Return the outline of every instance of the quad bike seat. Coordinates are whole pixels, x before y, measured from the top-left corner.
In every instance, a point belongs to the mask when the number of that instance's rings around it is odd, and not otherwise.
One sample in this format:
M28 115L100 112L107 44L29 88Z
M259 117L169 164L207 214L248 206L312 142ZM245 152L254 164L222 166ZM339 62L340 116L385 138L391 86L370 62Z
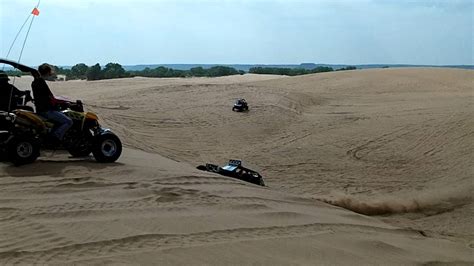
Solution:
M14 110L14 112L16 116L17 122L25 126L32 126L43 129L46 129L47 125L46 123L48 123L46 119L35 113L30 111L19 109Z

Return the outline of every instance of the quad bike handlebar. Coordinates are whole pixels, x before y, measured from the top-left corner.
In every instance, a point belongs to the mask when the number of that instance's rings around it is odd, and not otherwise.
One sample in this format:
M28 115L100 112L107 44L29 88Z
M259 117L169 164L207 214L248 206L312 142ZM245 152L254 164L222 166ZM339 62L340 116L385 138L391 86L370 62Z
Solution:
M59 96L60 97L55 97L52 99L53 103L54 106L60 111L68 109L79 112L84 112L83 104L81 100L79 100L73 101L67 98Z
M68 109L79 112L84 112L83 104L81 100L79 100L73 101L64 97L58 96L60 97L54 97L52 100L54 106L60 111ZM31 91L29 90L25 90L25 95L21 96L17 98L17 104L21 106L25 106L29 102L33 102L34 104L34 100L31 95Z

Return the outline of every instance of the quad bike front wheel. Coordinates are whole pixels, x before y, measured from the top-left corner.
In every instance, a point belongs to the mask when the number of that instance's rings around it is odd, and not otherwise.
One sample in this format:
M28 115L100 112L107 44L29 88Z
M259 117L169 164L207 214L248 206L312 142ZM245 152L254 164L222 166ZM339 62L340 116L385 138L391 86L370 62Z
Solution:
M17 166L32 163L39 157L40 153L40 146L38 141L33 138L13 136L8 142L7 145L7 157L10 162Z
M115 134L111 133L101 135L97 136L92 152L97 162L106 163L111 163L116 161L120 157L122 150L122 144L119 138Z

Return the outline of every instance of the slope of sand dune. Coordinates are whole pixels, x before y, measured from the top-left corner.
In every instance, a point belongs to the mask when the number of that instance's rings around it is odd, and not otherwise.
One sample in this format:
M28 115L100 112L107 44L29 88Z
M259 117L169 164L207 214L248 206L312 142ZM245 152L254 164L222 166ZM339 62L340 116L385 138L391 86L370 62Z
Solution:
M136 78L89 82L77 81L50 83L55 93L85 100L87 109L98 113L103 123L118 133L127 148L117 164L98 165L90 159L69 159L66 154L45 152L37 163L19 168L0 164L0 227L0 263L52 263L75 262L91 263L248 264L256 263L271 264L382 264L456 262L472 263L474 246L473 165L474 126L473 91L474 72L466 70L417 68L350 71L291 77L249 75L219 78L165 79ZM195 170L194 165L210 162L222 164L229 158L237 158L261 171L269 187L263 188ZM231 112L232 101L240 96L250 102L250 113ZM31 81L23 78L16 81L20 88Z
M68 159L66 154L46 153L36 164L20 167L1 165L0 228L1 235L0 264L40 264L83 263L92 264L115 263L160 264L296 264L330 263L391 264L438 261L443 262L469 262L472 258L469 248L463 243L445 239L428 238L416 230L407 230L392 226L375 219L354 213L316 201L244 183L240 181L197 171L194 167L153 154L127 149L117 164L98 164L88 159Z

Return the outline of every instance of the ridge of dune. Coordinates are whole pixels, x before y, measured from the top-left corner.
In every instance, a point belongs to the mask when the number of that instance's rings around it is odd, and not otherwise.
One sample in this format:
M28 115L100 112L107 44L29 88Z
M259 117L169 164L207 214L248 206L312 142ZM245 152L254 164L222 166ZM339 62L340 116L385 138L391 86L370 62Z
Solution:
M160 79L142 78L90 81L52 82L53 92L84 100L87 109L96 112L103 123L118 133L127 148L118 163L109 165L96 164L89 159L72 160L62 153L45 153L37 163L19 168L0 164L0 236L0 263L57 263L74 262L92 264L114 263L207 264L255 263L272 265L325 263L330 264L402 264L473 263L474 217L472 190L474 127L472 83L474 72L469 70L434 68L403 68L335 72L293 77L248 75L220 78ZM262 172L269 187L261 188L237 180L197 171L195 165L209 162L221 164L230 158L243 159L244 163ZM250 105L250 113L235 113L230 110L234 98L245 97ZM20 88L30 82L26 77L17 80Z

